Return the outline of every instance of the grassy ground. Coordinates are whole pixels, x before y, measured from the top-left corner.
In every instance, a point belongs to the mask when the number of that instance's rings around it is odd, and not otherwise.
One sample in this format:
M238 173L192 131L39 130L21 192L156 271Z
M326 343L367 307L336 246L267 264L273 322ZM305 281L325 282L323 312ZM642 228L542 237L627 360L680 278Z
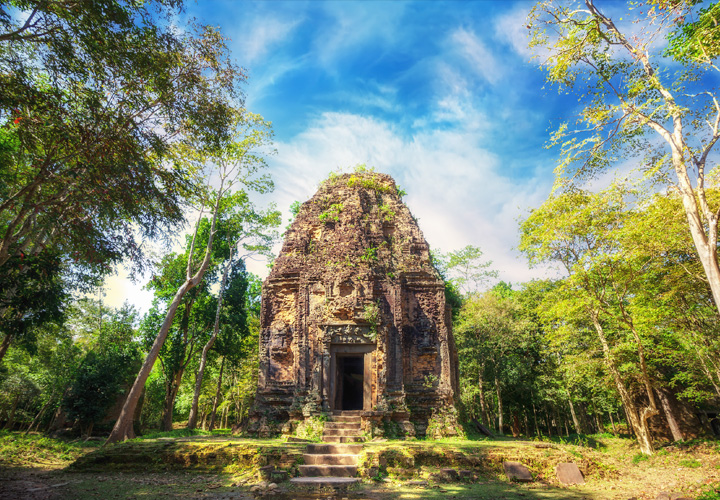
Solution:
M296 489L284 482L270 498L302 500L320 498L381 500L398 499L534 499L541 500L618 499L654 500L660 491L684 493L689 498L720 500L715 490L720 488L720 446L714 441L680 443L662 448L650 458L640 455L633 441L605 435L583 437L573 442L543 442L508 439L427 441L394 441L365 443L363 462L365 466L380 465L379 481L369 479L345 492L308 492ZM257 467L269 464L293 471L301 460L304 445L272 440L242 439L219 433L173 431L149 436L118 445L100 448L101 442L67 442L36 435L0 432L0 499L22 499L39 500L74 499L247 499L257 498L248 489L257 482ZM474 471L478 479L467 483L430 483L426 486L412 486L408 480L423 480L443 467ZM554 465L572 460L584 471L587 483L581 486L561 487L554 478ZM536 479L532 484L510 483L501 471L503 460L520 461L529 467Z

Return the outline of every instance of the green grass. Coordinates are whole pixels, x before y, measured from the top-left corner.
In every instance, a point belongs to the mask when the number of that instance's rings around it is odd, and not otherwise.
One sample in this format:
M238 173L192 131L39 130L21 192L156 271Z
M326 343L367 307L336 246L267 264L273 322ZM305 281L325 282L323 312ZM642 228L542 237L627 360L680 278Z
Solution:
M702 466L702 463L696 459L692 458L686 458L688 459L683 459L678 462L679 465L683 467L692 468L697 468Z
M155 431L144 434L135 439L144 440L163 438L178 438L196 436L228 435L231 433L229 429L220 429L211 431L207 431L200 429L189 430L189 429L182 428L169 431Z
M18 432L0 431L0 465L6 466L13 465L23 466L36 464L47 465L64 465L85 454L90 450L98 448L103 443L96 441L85 442L79 441L65 441L35 434L26 435Z

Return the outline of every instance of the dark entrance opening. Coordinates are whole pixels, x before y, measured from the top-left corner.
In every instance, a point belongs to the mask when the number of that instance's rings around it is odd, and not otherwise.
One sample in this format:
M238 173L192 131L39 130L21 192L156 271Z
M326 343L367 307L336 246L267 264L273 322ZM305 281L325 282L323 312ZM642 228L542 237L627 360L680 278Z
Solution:
M336 408L343 410L363 410L363 397L364 357L362 354L357 356L342 356L337 358L337 370L338 378L337 391Z

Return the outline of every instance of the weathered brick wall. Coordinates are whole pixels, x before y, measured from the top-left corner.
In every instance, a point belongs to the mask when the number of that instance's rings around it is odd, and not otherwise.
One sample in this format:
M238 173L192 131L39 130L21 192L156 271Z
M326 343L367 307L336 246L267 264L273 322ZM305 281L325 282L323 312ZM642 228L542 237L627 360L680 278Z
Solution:
M335 176L324 183L313 197L302 205L296 218L286 233L283 248L263 286L260 347L259 382L255 411L250 430L289 431L286 421L334 409L334 357L337 352L358 352L365 356L367 384L365 408L368 417L412 421L422 433L434 410L452 407L457 389L457 360L444 294L444 284L431 264L428 245L410 212L399 196L394 180L388 175L366 172Z

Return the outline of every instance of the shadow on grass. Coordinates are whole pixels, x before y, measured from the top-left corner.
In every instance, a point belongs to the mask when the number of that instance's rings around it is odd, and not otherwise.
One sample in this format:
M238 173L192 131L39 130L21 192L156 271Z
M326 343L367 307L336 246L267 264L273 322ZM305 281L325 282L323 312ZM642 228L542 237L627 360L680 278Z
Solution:
M496 481L490 481L473 484L452 484L432 485L425 487L362 484L347 491L325 491L321 492L301 491L284 491L273 495L272 499L291 500L311 500L347 498L349 500L381 500L400 499L413 500L417 499L428 500L452 499L457 500L498 500L502 499L513 500L580 500L588 497L580 492L573 490L547 487L538 483L526 484L519 484Z

